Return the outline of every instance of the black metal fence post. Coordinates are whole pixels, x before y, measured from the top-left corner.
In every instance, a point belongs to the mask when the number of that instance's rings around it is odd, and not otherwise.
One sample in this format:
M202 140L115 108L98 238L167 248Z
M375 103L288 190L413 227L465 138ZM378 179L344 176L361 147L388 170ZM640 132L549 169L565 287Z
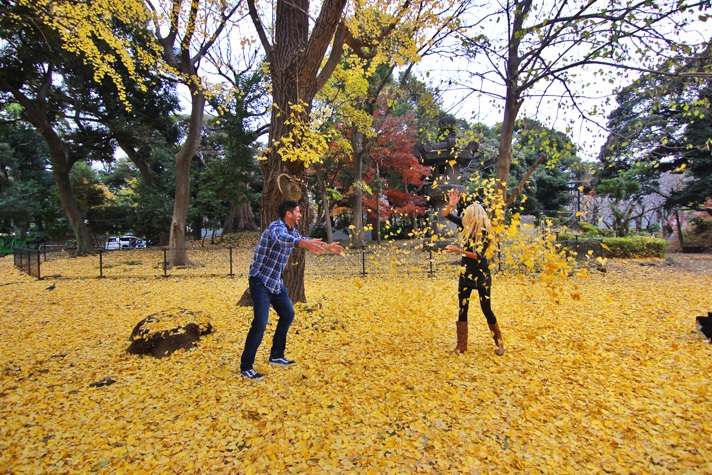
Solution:
M163 249L163 265L164 277L167 277L167 249L165 246Z
M432 277L433 275L433 263L432 258L433 260L432 253L432 249L433 248L429 249L429 272L428 277Z
M365 246L363 246L361 247L362 253L362 275L366 275L365 255Z
M100 247L99 252L100 276L98 277L103 278L103 253L101 248Z
M231 245L229 248L230 265L230 269L229 276L233 276L233 248Z

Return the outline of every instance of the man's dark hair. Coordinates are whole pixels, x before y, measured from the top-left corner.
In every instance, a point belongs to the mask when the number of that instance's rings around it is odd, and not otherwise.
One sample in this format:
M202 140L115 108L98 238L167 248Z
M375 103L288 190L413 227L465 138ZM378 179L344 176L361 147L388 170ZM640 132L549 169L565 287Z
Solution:
M280 203L278 210L279 217L283 219L286 215L287 212L293 212L295 208L299 206L297 202L291 200L287 200Z

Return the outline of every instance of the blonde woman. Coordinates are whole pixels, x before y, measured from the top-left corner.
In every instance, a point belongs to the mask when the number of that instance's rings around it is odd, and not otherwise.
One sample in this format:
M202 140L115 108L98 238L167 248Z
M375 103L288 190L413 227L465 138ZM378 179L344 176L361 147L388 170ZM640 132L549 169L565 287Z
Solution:
M496 346L495 354L500 356L504 354L504 344L497 320L491 308L490 292L492 281L487 255L491 242L491 223L483 207L479 204L475 203L468 206L461 217L451 214L451 210L456 206L460 198L460 193L456 190L450 190L448 197L448 204L443 211L443 216L458 226L460 247L454 244L446 246L445 251L449 253L459 253L462 257L462 265L463 269L460 274L458 286L459 314L457 325L457 345L454 352L464 353L467 349L468 327L468 313L470 297L473 290L477 291L481 308L486 318Z

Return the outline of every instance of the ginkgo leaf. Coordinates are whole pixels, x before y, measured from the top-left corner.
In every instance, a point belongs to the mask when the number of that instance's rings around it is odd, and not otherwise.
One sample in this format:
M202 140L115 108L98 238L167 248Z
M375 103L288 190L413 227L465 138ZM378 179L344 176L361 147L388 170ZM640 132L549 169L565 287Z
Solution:
M557 251L521 239L502 246L502 260L512 259L511 268L493 273L489 300L507 348L503 357L494 355L495 347L475 290L469 300L468 352L455 355L460 257L433 251L434 274L427 273L431 254L411 242L368 247L367 274L361 275L364 253L348 249L338 260L306 253L305 288L307 303L296 302L285 354L298 362L287 369L267 364L278 316L272 311L254 366L266 376L263 382L244 381L239 374L240 357L253 316L252 308L233 305L248 286L247 276L256 240L234 245L235 276L208 276L203 268L174 277L60 278L53 292L46 291L48 282L22 274L9 259L0 259L0 317L7 331L0 341L0 466L10 473L377 473L603 473L712 473L700 447L712 446L708 346L695 333L694 316L709 308L708 291L712 284L712 263L706 255L676 257L674 266L641 266L638 261L604 260L608 272L596 272L596 265L576 267L563 258L538 259L536 253ZM195 348L160 359L125 354L132 327L147 315L180 307L209 317L216 331L200 340ZM49 272L68 275L94 268L99 256L43 262ZM113 385L88 386L111 376ZM521 257L532 259L530 269Z

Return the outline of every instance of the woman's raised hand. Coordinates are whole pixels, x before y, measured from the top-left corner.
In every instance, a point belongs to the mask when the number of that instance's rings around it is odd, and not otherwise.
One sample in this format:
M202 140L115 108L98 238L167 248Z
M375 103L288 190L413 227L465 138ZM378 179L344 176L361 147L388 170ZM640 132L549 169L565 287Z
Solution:
M460 193L459 191L455 189L451 189L448 193L448 203L450 207L455 207L457 204L460 198Z

